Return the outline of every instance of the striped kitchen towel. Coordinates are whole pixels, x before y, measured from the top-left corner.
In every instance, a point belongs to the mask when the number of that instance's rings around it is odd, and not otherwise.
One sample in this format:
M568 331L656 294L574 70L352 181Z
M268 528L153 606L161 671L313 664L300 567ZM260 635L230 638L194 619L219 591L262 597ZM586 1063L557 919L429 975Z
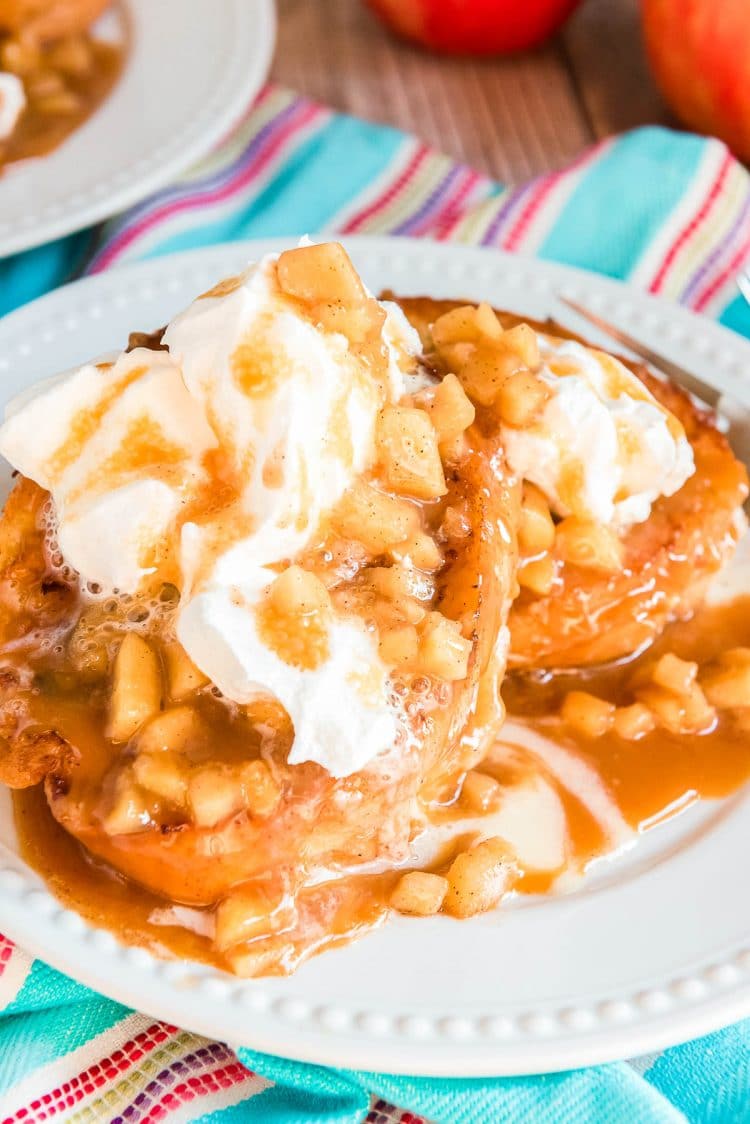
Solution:
M0 262L0 314L73 277L177 249L258 236L297 236L307 232L392 233L500 247L577 265L621 278L706 313L750 337L750 310L737 293L734 276L750 258L750 177L719 142L659 129L642 129L598 144L565 170L516 187L503 187L392 129L352 120L271 85L215 151L173 185L104 225ZM647 1058L563 1074L501 1080L433 1081L329 1070L241 1051L131 1012L66 979L0 938L0 1123L182 1121L239 1121L416 1124L428 1118L448 1122L550 1122L750 1122L750 1021L700 1040Z

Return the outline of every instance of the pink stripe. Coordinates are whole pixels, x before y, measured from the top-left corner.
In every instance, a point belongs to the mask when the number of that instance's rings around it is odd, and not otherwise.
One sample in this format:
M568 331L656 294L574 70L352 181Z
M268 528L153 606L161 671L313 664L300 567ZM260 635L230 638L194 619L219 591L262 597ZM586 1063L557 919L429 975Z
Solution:
M730 169L734 163L733 157L727 152L724 156L718 173L714 179L710 190L701 207L679 234L668 251L657 274L648 287L650 292L658 292L661 288L665 277L681 249L700 227L709 215L721 192Z
M145 1055L150 1053L177 1032L177 1028L165 1023L154 1023L113 1052L62 1084L32 1101L28 1107L20 1109L12 1116L4 1119L2 1124L13 1124L17 1122L30 1120L29 1112L45 1112L45 1119L73 1107L98 1090L103 1090L110 1081L118 1079L138 1065Z
M280 149L291 136L300 131L318 117L328 116L328 111L319 106L304 104L301 113L276 134L272 135L267 146L247 168L231 182L213 193L193 195L155 210L133 226L120 232L102 253L92 269L92 273L100 272L109 266L138 239L163 222L198 205L223 202L242 190L271 163Z
M542 178L539 189L535 190L513 227L509 231L505 239L501 241L501 246L507 250L517 250L531 223L543 204L559 184L578 175L583 168L597 161L610 146L612 141L603 141L590 150L582 154L565 169Z
M693 303L694 310L702 311L710 302L713 297L727 282L731 280L745 262L750 252L750 235L749 233L726 267Z
M0 933L0 976L1 978L8 966L14 953L15 945L6 938Z
M562 173L556 173L543 181L524 208L517 221L501 244L504 249L511 251L518 249L520 243L530 224L544 202L562 177Z
M240 1085L256 1081L256 1074L248 1070L238 1060L229 1064L224 1064L212 1070L207 1070L200 1074L193 1075L163 1093L158 1100L150 1106L148 1112L140 1118L144 1121L161 1121L170 1113L198 1098L214 1095ZM262 1090L256 1090L243 1099L243 1102Z
M467 169L464 180L435 221L434 233L437 240L446 240L452 231L463 216L462 205L477 185L486 179L472 169Z
M363 226L370 218L390 204L416 174L431 151L425 146L421 144L404 171L389 186L379 197L357 213L341 227L342 233L352 233Z

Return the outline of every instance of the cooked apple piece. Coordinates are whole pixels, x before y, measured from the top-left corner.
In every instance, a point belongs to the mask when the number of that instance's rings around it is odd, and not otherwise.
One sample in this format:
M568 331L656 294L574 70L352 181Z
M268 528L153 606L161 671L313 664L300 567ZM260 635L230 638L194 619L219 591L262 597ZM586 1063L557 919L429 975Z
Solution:
M533 372L541 365L541 357L537 335L533 328L527 323L520 323L515 326L506 330L503 336L503 341L505 345L515 351L524 366Z
M750 648L741 647L731 649L722 654L716 662L707 666L700 674L700 684L707 698L712 705L720 709L741 709L750 707Z
M549 391L542 381L529 370L522 369L512 372L499 388L495 401L495 406L503 423L518 428L522 428L531 425L538 416L549 396Z
M169 709L156 715L141 729L137 739L138 751L153 754L170 751L183 752L206 733L199 715L193 707L183 705Z
M468 396L474 401L485 406L490 406L495 402L505 381L523 366L515 350L504 347L502 341L495 344L483 343L475 346L472 352L456 370L458 376Z
M568 693L565 697L561 710L561 716L564 722L578 733L589 738L595 738L604 734L612 727L615 716L615 705L586 692L576 690Z
M188 787L188 799L194 824L201 828L213 828L242 809L244 805L244 799L241 781L232 771L219 765L207 765L194 772L190 779Z
M468 672L468 663L471 651L471 642L461 635L461 627L458 621L450 620L438 612L430 612L420 630L419 661L420 668L426 673L450 681L464 679Z
M367 299L364 303L353 306L346 304L342 301L326 301L313 305L309 316L325 330L342 334L353 344L362 344L377 337L381 331L386 317L385 311L375 299Z
M242 766L240 770L240 775L244 805L253 816L262 817L267 817L275 810L281 798L281 789L274 779L267 764L261 760L254 760Z
M234 946L270 932L279 932L293 926L296 920L296 913L293 903L286 896L282 888L257 884L247 884L236 889L218 904L215 916L215 945L222 952Z
M615 532L596 521L575 516L568 516L557 525L555 536L555 549L557 556L565 562L588 569L596 570L606 574L616 573L623 568L623 546Z
M538 557L521 561L517 575L518 582L521 587L541 596L548 595L554 587L557 577L557 563L553 556L547 552Z
M209 682L208 678L195 665L185 651L181 644L175 641L166 646L165 651L169 698L175 702L180 702Z
M477 308L473 305L461 305L450 309L436 319L431 328L432 339L436 347L440 348L454 343L467 342L478 342L482 335L477 316Z
M330 596L323 582L314 574L297 565L291 565L276 578L270 587L268 594L270 602L278 613L285 616L305 615L328 611L331 606Z
M381 630L379 641L379 654L385 665L392 668L413 665L417 659L419 648L419 640L416 628L412 623L395 624L386 630Z
M114 742L127 742L147 720L160 710L162 691L161 672L158 655L150 644L141 636L133 632L127 632L124 637L115 656L108 735Z
M438 448L437 434L426 412L418 408L391 406L382 410L379 416L376 434L379 461L387 488L397 493L419 499L434 499L444 495L447 490Z
M439 442L450 441L462 434L475 420L475 408L466 394L460 381L454 373L448 373L437 386L427 408Z
M340 302L346 305L359 305L367 299L366 291L344 247L338 242L325 243L299 247L282 253L277 261L277 277L281 289L290 296L312 304L323 302Z
M458 855L447 872L448 888L443 905L444 911L455 917L464 918L484 912L494 907L509 888L514 868L513 859L506 842L499 838L491 838L481 842L469 850Z
M424 531L416 531L409 538L391 548L390 555L397 562L428 572L436 571L441 567L444 561L440 548L433 538Z
M547 500L541 491L533 484L525 482L523 486L521 514L518 532L519 547L526 555L535 555L551 549L555 540L555 527Z
M333 527L343 535L361 542L370 551L375 554L382 552L404 541L419 529L419 514L416 508L406 500L387 495L368 483L360 480L346 492L332 516Z
M496 779L478 770L472 770L467 773L461 791L461 802L468 810L479 813L485 813L499 804L502 793L502 787Z
M625 740L638 740L652 732L656 724L652 711L644 703L634 703L627 706L616 708L613 720L613 730L621 738Z
M135 779L139 786L177 806L182 806L185 802L188 784L185 764L176 753L162 751L157 753L147 752L140 752L134 760L133 766Z
M390 900L391 907L401 914L417 916L430 916L439 912L448 890L448 882L446 878L429 872L412 871L403 875L392 892Z

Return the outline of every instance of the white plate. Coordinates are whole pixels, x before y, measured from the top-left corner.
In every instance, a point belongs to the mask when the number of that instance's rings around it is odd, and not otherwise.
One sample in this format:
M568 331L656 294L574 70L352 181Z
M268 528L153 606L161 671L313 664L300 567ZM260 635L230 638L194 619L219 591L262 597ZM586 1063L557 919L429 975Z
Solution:
M275 35L274 0L118 0L105 18L107 35L119 36L128 24L132 44L122 77L100 109L60 147L47 156L10 167L0 178L0 257L41 244L94 223L129 206L169 181L209 150L242 114L263 82L269 66Z
M0 808L0 930L59 969L124 1003L208 1035L280 1055L331 1065L413 1074L492 1075L544 1072L630 1056L693 1037L750 1014L750 895L747 891L750 814L747 794L693 809L650 834L571 896L526 901L470 921L396 918L375 934L310 961L291 979L240 981L198 964L159 961L143 950L128 949L59 906L16 855L7 793ZM668 304L588 273L487 250L387 239L351 239L350 252L372 289L388 285L402 293L479 297L536 317L554 313L572 326L572 317L555 302L562 292L611 317L723 388L734 386L750 399L750 346L736 335ZM18 311L0 323L0 397L4 400L33 380L123 343L130 328L155 328L196 294L279 242L224 246L151 261L79 282Z

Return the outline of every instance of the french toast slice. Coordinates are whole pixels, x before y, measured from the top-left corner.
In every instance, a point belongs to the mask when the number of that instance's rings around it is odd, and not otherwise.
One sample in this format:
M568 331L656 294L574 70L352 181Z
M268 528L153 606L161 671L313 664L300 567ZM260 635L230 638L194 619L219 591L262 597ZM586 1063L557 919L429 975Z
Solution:
M446 504L462 504L470 531L444 546L445 564L437 575L434 608L460 625L472 642L467 677L453 684L405 677L399 687L408 724L406 739L358 773L336 780L317 764L288 765L292 732L288 721L271 706L243 713L215 698L208 683L190 697L201 722L175 760L189 768L210 762L229 772L239 756L263 762L265 784L275 796L229 813L210 826L198 826L166 804L153 803L145 810L142 829L121 831L102 809L135 798L126 790L136 748L113 745L106 732L110 655L100 667L78 675L67 658L77 613L76 578L51 580L45 545L46 493L23 477L17 482L0 521L0 631L5 652L0 711L3 740L0 749L0 780L17 788L43 781L52 815L95 857L168 901L209 906L248 879L279 880L293 891L314 867L352 868L379 858L385 862L401 858L420 818L420 804L454 793L463 775L482 753L482 731L490 738L501 715L497 689L504 670L507 643L503 643L515 578L519 490L498 473L498 440L474 426L468 432L466 454L447 476ZM115 649L128 625L112 607L110 651ZM144 633L158 649L159 640Z
M703 598L710 580L732 555L746 524L742 508L748 493L746 469L735 457L713 414L699 404L680 388L653 374L645 365L618 357L681 423L695 455L695 472L673 496L657 500L647 521L632 526L623 537L624 561L618 572L606 575L564 562L553 592L545 596L522 590L510 613L511 647L508 667L555 669L602 663L628 656L652 642L670 621L689 615ZM467 302L420 297L404 298L385 294L396 301L420 335L427 355L440 368L432 343L430 326L443 314ZM587 344L585 340L555 324L536 322L502 310L495 310L504 329L528 322L535 330Z

